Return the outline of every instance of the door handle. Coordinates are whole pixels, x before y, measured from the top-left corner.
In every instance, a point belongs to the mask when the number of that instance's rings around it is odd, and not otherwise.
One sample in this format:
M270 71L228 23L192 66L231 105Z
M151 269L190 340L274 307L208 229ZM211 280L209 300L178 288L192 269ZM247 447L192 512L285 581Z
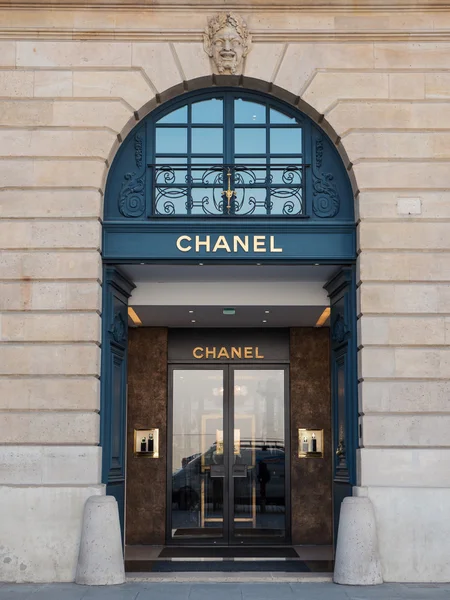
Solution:
M210 470L210 477L213 478L224 478L225 476L225 470L224 465L211 465Z
M233 478L237 478L241 477L242 478L247 477L247 465L245 464L234 464L232 470L232 474Z

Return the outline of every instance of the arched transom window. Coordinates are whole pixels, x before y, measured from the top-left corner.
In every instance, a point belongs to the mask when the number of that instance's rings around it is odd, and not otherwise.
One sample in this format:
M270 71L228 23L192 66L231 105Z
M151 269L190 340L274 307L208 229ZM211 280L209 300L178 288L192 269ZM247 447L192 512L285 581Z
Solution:
M294 220L304 225L321 219L354 222L352 193L347 172L334 144L310 118L295 108L266 94L234 88L212 88L185 94L160 106L146 116L129 134L119 150L109 173L105 201L105 223L129 219L142 223L191 218L236 219L241 217L258 219L281 218Z
M299 216L304 215L303 196L303 175L304 161L302 143L302 123L296 118L276 108L268 101L257 101L229 92L205 99L195 99L155 120L152 170L154 215L173 216L266 216L270 215Z

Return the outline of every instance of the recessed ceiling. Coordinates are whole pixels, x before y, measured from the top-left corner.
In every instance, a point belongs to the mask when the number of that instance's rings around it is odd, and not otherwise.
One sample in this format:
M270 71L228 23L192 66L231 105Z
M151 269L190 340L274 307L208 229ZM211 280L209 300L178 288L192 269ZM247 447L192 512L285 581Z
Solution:
M325 283L340 268L335 265L278 265L207 265L203 266L195 265L145 265L126 265L120 267L123 273L136 284L140 282L225 282L229 281L240 282L283 281L320 282Z
M186 306L141 306L133 308L142 322L142 326L187 327L247 327L251 328L276 327L303 327L314 326L322 313L325 307L313 306L281 306L272 307L236 306L234 315L223 315L223 306L202 306L198 307ZM134 324L130 320L130 325Z

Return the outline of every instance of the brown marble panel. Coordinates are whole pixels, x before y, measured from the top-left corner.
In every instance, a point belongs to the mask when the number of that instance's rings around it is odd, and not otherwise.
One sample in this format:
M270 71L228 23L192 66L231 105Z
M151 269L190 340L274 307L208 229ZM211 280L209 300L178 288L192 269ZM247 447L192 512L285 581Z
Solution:
M167 328L136 328L129 331L128 368L127 457L126 510L126 544L165 544L166 502L167 393ZM159 428L159 446L160 458L155 459L133 457L134 428Z
M293 544L332 544L332 476L331 411L329 350L329 328L292 328L290 335L290 393L291 415L291 491L292 537ZM324 429L324 458L298 458L298 428Z

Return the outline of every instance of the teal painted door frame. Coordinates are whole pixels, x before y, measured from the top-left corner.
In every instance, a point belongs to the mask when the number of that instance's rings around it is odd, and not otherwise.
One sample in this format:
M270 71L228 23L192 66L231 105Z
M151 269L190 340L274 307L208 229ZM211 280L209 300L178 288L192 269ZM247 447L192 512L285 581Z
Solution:
M336 523L342 498L350 494L356 478L357 421L356 306L355 262L356 258L356 233L352 187L348 174L335 145L319 126L296 108L267 94L235 88L217 87L184 94L158 107L138 124L124 140L112 164L106 185L102 252L104 264L102 325L101 414L100 442L103 449L102 480L107 486L107 493L117 497L123 528L125 491L126 401L128 327L127 307L133 284L120 273L120 264L152 263L173 264L256 264L324 264L347 265L326 285L331 305L331 371L335 461L333 473ZM274 165L283 163L284 191L280 190L280 181L269 175L255 186L249 183L247 191L262 187L275 204L277 195L293 194L292 173L301 171L301 183L297 192L302 204L301 211L293 216L288 209L274 214L268 209L266 214L241 216L235 211L214 216L194 215L189 207L181 216L157 211L157 195L163 193L182 198L181 208L190 206L194 172L189 170L197 158L188 141L187 152L178 155L176 147L165 158L167 164L167 189L157 183L159 159L156 142L161 120L169 118L163 128L174 131L181 125L170 121L172 113L186 107L187 114L192 116L194 103L222 98L226 109L223 118L223 149L201 160L223 164L236 160L231 169L240 162L234 146L235 132L244 126L235 119L235 100L264 105L266 113L265 130L269 149L272 111L278 111L293 120L302 137L302 153L295 159L301 165L293 168L291 154L275 156L268 150L257 158L269 173ZM175 177L181 160L188 175L179 186ZM215 186L202 178L200 186L207 197ZM185 127L188 132L199 127L189 116ZM288 130L290 124L275 124L276 131ZM207 236L211 237L211 250L206 246ZM217 194L224 187L219 178ZM259 128L258 123L248 127Z
M117 268L106 266L103 272L103 287L101 387L100 422L100 444L102 448L102 482L106 484L106 493L115 497L118 503L122 534L124 530L125 480L126 466L126 432L125 428L126 418L128 331L128 299L134 286Z
M358 446L358 407L357 344L356 281L355 265L341 269L325 286L330 299L330 351L332 414L333 486L333 509L334 537L336 541L341 503L344 498L352 495L352 488L356 483L356 450Z

